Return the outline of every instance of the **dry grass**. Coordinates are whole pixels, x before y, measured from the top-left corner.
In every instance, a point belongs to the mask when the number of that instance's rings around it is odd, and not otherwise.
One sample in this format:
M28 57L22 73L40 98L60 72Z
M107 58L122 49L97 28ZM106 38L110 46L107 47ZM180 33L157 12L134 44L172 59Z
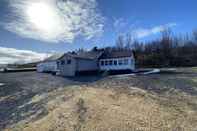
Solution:
M105 78L92 82L76 84L71 81L73 80L66 80L66 83L72 83L67 85L63 88L59 88L64 84L59 85L59 78L50 77L48 81L48 75L37 78L37 74L34 74L35 82L39 79L40 83L33 86L26 87L32 91L36 90L37 91L30 96L20 98L17 102L26 99L14 107L17 111L14 116L9 119L11 124L7 123L5 131L197 131L197 68L179 68L176 72L159 74L144 76L113 76ZM23 95L22 90L18 89L16 93L12 94L15 88L14 84L0 99L0 103L4 103L10 99L14 99L14 97ZM32 76L30 75L26 82L28 84L32 82ZM7 108L3 109L5 114ZM50 86L52 90L47 90ZM8 116L13 115L8 112ZM13 118L17 121L12 122ZM27 76L23 77L23 81ZM64 81L63 77L60 81ZM11 100L11 104L15 102ZM54 81L57 82L54 86Z
M149 93L144 90L136 88L124 89L125 90L118 89L94 88L90 86L84 86L76 87L77 86L64 89L58 90L48 93L46 97L35 96L39 98L34 98L32 102L37 101L44 99L50 98L46 104L45 102L45 107L49 113L40 119L35 121L21 121L15 125L5 130L8 131L197 131L197 110L188 104L189 100L194 98L187 97L182 97L179 99L169 99L163 96L162 98L155 94ZM178 101L181 99L182 101Z

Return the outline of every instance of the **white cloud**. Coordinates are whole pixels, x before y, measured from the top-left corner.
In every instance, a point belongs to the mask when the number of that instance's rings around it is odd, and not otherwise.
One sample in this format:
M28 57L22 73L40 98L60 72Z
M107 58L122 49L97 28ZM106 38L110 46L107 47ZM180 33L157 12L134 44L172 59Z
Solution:
M5 64L20 63L25 63L36 62L44 59L49 55L44 53L39 53L27 50L19 50L12 48L0 47L0 64Z
M62 42L60 41L72 43L78 36L82 36L86 39L90 39L103 33L104 23L104 19L97 9L97 4L96 0L9 0L10 5L12 13L11 14L9 23L4 23L6 29L19 35L25 38L30 38L43 41L50 42Z
M144 28L140 28L136 29L133 31L132 32L133 35L137 38L142 38L152 35L157 34L169 28L171 28L177 26L177 24L175 23L169 23L165 25L156 26L152 28L148 29Z
M125 28L123 27L127 26L128 22L126 22L126 20L122 18L119 18L114 20L114 24L113 24L115 29Z

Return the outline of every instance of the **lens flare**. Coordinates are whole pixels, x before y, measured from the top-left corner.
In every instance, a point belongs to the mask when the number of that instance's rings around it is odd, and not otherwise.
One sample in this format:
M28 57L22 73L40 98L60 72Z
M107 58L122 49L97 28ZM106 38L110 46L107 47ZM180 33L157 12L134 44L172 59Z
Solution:
M27 8L26 12L28 21L32 23L32 24L38 31L43 32L49 34L57 35L55 31L59 32L60 33L58 27L57 25L61 25L62 24L58 23L60 19L59 14L58 16L58 12L50 3L44 2L38 2L36 3L31 3L31 4L27 6Z

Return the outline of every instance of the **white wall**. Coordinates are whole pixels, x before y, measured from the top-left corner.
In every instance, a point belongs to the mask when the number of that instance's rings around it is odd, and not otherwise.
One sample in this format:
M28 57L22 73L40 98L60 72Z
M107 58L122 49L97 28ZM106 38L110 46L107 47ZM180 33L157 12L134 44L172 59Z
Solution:
M125 57L125 58L108 59L101 59L99 62L100 70L134 70L135 68L135 60L133 58L129 57ZM104 63L104 65L101 64L102 61L107 61L108 61L108 65L105 65L105 62ZM109 65L109 61L111 61L112 59L112 65ZM119 60L120 62L122 59L123 64L122 62L122 65L119 64ZM125 65L124 60L128 60L128 64L127 62ZM117 65L114 65L114 61L117 61Z
M64 57L62 57L59 61L58 59L59 63L59 68L58 66L60 73L61 76L75 76L76 70L76 59L75 59L72 57L68 55L64 55ZM67 63L69 59L70 63L70 64Z
M51 62L47 62L39 63L37 66L37 71L40 72L53 72L57 71L57 62L55 61L49 61Z

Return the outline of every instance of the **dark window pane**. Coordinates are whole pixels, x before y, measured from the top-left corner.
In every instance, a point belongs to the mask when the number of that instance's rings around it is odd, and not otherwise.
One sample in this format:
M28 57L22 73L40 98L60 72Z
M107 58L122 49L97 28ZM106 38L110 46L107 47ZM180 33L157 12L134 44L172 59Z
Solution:
M128 59L124 59L124 65L128 65Z
M117 60L114 60L114 65L117 65Z
M118 64L121 65L123 64L123 60L118 60Z
M108 65L108 61L105 61L105 65Z
M103 66L104 65L104 61L101 61L101 65Z
M65 63L65 61L63 60L61 60L61 65L64 65Z
M112 65L113 61L111 59L109 62L109 65Z
M67 60L67 64L71 64L71 60L69 60L71 59Z

